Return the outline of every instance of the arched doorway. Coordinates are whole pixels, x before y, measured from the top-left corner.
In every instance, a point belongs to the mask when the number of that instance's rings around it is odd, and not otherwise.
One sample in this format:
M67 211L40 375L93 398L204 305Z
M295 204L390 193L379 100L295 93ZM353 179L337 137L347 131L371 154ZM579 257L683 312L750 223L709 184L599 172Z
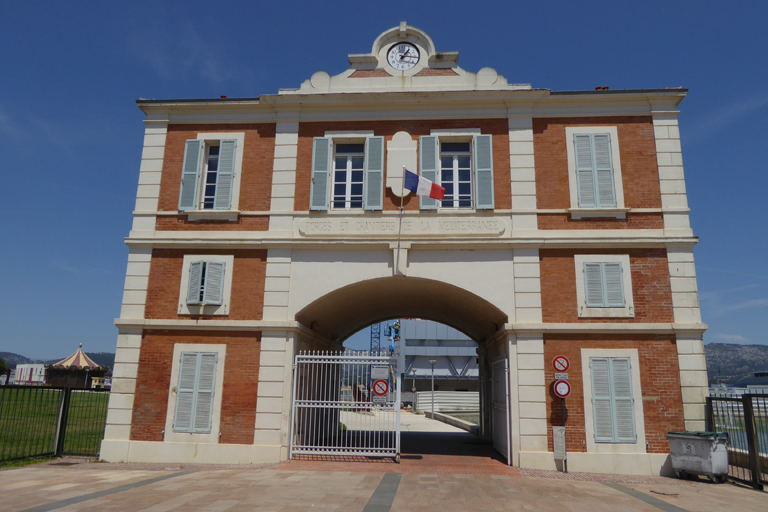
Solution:
M480 438L490 442L509 460L509 383L506 344L498 342L507 339L503 329L508 317L497 307L481 297L462 288L436 280L401 276L394 276L363 281L337 289L313 301L296 314L296 320L327 341L327 346L340 351L345 339L361 329L384 320L396 318L418 318L431 320L455 328L476 342L480 382ZM308 345L298 344L298 351L312 348ZM397 367L397 377L402 377L403 368ZM299 385L312 386L299 377ZM328 421L329 415L320 414L324 421ZM331 396L326 392L323 397L327 399Z

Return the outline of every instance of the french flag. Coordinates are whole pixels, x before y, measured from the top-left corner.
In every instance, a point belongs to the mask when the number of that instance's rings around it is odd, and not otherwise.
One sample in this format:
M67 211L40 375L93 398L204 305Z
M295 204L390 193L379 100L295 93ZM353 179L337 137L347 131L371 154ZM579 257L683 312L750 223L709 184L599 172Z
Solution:
M405 189L409 190L415 193L419 196L427 196L431 198L439 200L443 199L446 189L406 169L405 170L405 174L404 185Z

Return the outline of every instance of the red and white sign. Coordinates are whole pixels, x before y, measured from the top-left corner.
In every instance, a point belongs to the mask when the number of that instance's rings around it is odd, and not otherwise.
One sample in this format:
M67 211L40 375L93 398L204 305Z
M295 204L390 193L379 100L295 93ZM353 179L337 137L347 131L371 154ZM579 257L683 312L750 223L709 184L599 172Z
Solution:
M554 387L554 391L557 396L561 398L566 398L570 395L571 391L571 387L568 381L560 380L555 382Z
M378 380L374 382L372 387L373 393L378 396L382 396L386 395L389 389L388 381L383 380Z
M412 387L412 392L413 392L415 393L417 389L416 387Z
M559 355L553 359L552 364L553 367L556 372L567 372L570 366L570 363L567 357Z

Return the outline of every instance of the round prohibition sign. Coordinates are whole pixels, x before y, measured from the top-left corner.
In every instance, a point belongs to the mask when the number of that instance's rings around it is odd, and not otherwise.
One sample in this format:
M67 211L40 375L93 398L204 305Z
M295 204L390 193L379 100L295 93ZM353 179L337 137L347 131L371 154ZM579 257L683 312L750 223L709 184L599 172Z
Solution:
M553 359L552 364L553 367L556 372L567 372L570 366L570 363L567 357L559 355Z
M386 395L389 389L388 381L383 380L378 380L374 382L372 387L373 393L378 396L382 396Z
M555 382L554 387L554 391L557 396L562 399L566 398L570 395L571 391L571 387L568 381L560 380Z

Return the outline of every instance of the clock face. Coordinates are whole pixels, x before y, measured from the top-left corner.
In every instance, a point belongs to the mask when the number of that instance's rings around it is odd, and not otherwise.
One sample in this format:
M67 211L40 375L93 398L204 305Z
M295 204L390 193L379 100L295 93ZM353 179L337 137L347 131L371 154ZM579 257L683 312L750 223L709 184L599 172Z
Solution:
M388 52L387 56L389 64L396 70L403 71L413 68L419 62L419 51L416 46L410 43L399 43L392 46Z

